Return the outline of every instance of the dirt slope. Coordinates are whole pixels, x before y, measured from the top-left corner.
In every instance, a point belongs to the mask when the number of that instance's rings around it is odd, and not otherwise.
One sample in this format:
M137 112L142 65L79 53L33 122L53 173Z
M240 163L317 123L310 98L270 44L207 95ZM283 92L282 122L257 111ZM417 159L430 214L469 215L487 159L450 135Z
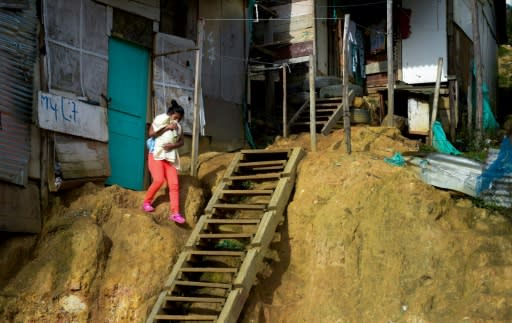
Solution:
M383 158L401 152L417 149L416 143L402 138L394 128L357 128L353 130L353 154L345 154L342 131L337 131L327 137L318 136L318 152L308 152L300 166L295 190L287 211L287 220L281 227L281 239L274 243L240 320L246 322L494 322L512 321L512 226L508 219L496 212L475 207L471 201L424 184L412 167L396 167L383 162ZM3 240L0 246L0 257L6 270L0 270L0 317L13 322L142 322L153 302L191 228L177 226L166 221L167 203L163 189L155 215L149 216L138 209L144 193L124 190L116 186L105 188L88 185L55 200L46 220L43 232L39 238L13 237ZM200 157L199 182L187 176L180 176L182 204L190 224L199 215L212 187L218 182L233 154L207 153ZM309 151L310 136L301 135L275 141L274 147L303 147Z

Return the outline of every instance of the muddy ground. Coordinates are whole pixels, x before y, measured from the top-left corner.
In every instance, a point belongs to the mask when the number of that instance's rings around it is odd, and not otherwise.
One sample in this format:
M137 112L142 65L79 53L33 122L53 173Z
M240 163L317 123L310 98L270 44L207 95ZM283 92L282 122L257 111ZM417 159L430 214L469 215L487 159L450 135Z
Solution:
M241 322L512 322L512 225L508 217L496 210L478 208L472 200L458 193L435 188L422 182L414 166L396 167L382 161L396 152L416 151L419 143L403 138L395 128L354 127L352 134L353 154L346 154L341 129L326 137L319 136L317 152L310 152L310 139L307 134L278 139L270 147L303 147L307 152L299 167L296 185L288 206L286 220L280 228L280 239L275 242L241 315ZM45 215L43 232L37 236L4 235L0 245L0 318L8 322L143 322L191 229L234 153L209 153L201 154L198 180L186 175L180 175L181 203L189 225L179 226L166 220L168 197L162 188L156 204L156 213L149 215L139 210L144 193L125 190L116 186L104 187L88 184L78 189L56 195Z

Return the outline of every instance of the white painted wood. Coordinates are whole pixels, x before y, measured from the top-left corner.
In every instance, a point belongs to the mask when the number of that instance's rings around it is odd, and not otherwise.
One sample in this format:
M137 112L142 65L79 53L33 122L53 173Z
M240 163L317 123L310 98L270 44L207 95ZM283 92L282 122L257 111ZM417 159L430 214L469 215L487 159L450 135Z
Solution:
M408 125L410 133L426 135L429 133L429 106L428 102L423 101L412 98L408 99Z
M444 62L442 72L441 82L447 81L447 40L446 17L446 0L437 0L433 2L417 0L403 0L403 8L411 9L412 13L410 21L411 25L411 35L406 39L402 40L402 61L403 81L409 84L433 83L436 81L437 65L437 57L442 57Z
M54 131L78 136L104 142L108 142L107 110L104 107L87 104L72 98L46 93L39 91L38 96L38 123L41 128Z

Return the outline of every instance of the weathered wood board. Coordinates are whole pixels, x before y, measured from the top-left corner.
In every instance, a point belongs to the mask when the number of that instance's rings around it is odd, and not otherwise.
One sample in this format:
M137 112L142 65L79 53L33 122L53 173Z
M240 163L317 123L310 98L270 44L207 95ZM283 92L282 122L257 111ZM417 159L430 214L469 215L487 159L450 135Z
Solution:
M107 110L104 107L87 104L78 100L39 91L38 96L38 123L41 128L54 131L92 139L103 142L108 142Z

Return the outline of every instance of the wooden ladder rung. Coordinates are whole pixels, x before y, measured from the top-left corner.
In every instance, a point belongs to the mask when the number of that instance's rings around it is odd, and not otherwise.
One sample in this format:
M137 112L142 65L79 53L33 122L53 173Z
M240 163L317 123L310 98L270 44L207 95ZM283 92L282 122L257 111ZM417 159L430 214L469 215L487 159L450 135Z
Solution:
M257 154L266 155L273 154L290 153L291 149L274 149L270 150L264 149L253 149L249 150L243 150L239 151L243 154L252 155L259 155Z
M266 174L262 174L248 175L232 176L226 178L229 180L249 180L268 179L276 179L280 178L281 174L279 173L270 173Z
M226 209L231 209L250 210L264 210L267 208L267 204L222 204L218 203L220 204L215 204L214 203L213 208Z
M174 282L176 285L185 286L197 287L216 288L223 288L228 289L232 287L232 284L222 283L203 282L197 281L190 281L178 280Z
M327 107L338 106L339 104L340 103L335 103L335 102L333 103L318 103L317 102L316 107Z
M207 224L258 224L260 221L260 219L208 219L204 222Z
M286 164L286 160L269 160L271 161L267 161L247 162L241 162L236 166L241 167L253 167L272 166L277 166Z
M274 190L224 190L223 189L222 194L227 195L272 195L273 191Z
M200 250L195 250L187 252L191 255L213 256L242 256L246 253L242 251L218 251Z
M179 272L200 272L198 273L207 272L228 273L236 273L238 269L239 268L229 268L209 267L183 267L185 268L180 268Z
M160 314L155 316L156 321L157 320L166 320L187 321L216 321L217 317L218 316L210 315L199 315L195 314L191 315L172 315Z
M294 124L296 125L310 125L310 124L309 120L308 122L298 122ZM317 121L316 124L318 125L322 125L326 123L326 122Z
M227 239L246 238L250 238L255 234L251 233L202 233L198 235L200 239Z
M318 103L319 102L327 102L338 101L342 101L343 97L333 97L331 98L317 98L316 102Z
M166 296L165 299L167 301L182 302L186 302L207 303L221 303L225 302L225 298L215 297L198 297L178 296Z

